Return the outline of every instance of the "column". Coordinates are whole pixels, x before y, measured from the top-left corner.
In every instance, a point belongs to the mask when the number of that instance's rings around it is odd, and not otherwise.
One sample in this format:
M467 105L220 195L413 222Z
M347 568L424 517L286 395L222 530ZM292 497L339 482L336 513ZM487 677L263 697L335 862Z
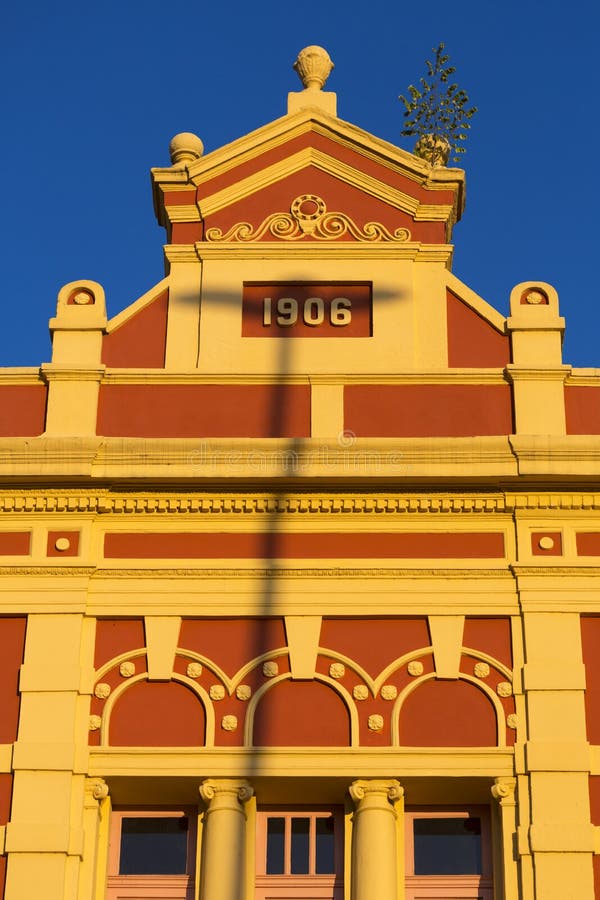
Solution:
M199 794L207 808L205 813L202 844L201 888L200 895L203 900L243 900L245 891L245 838L246 816L244 805L253 795L253 789L247 781L234 779L207 779L200 785Z
M515 798L516 778L496 778L491 788L492 797L497 801L500 825L499 844L497 859L500 864L504 889L502 895L505 900L519 900L518 876L514 857L513 846L516 830L516 802ZM494 841L494 850L496 850L496 841ZM494 871L499 871L497 866Z
M360 780L353 782L348 791L356 807L353 818L352 857L352 900L398 900L398 864L397 813L395 803L403 798L403 789L396 779L384 780Z

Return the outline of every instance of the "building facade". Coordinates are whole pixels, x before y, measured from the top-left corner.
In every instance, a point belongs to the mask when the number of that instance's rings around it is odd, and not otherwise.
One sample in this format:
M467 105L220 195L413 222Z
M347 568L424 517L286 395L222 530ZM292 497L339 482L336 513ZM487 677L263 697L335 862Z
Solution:
M506 319L451 273L452 229L464 210L464 172L430 164L336 117L336 95L322 90L331 64L323 50L308 47L295 63L305 88L288 96L288 114L210 154L193 134L178 135L171 143L172 166L152 170L156 214L167 235L164 281L110 320L100 284L77 280L61 289L52 329L52 360L38 369L0 370L0 729L0 895L6 900L285 900L556 900L600 898L600 489L600 372L565 365L557 293L545 282L524 282L513 289Z

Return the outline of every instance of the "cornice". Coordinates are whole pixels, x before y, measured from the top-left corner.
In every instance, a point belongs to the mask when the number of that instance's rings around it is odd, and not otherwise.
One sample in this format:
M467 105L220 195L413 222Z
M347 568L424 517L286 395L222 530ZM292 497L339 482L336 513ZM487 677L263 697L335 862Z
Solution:
M349 375L323 374L309 375L282 373L262 373L246 374L242 372L205 373L200 370L181 372L175 370L161 369L156 370L125 368L107 369L102 382L104 384L257 384L336 384L341 386L349 384L390 384L394 385L411 384L442 385L453 384L507 384L502 369L449 369L436 372L426 371L404 372L396 374L386 374L367 372L363 373L357 372Z
M199 186L215 177L294 139L312 131L375 161L423 185L430 179L431 167L421 159L394 145L375 136L344 120L311 110L306 110L290 115L285 115L203 156L188 166L189 179ZM465 179L463 170L452 170L455 181ZM156 169L157 175L165 171Z
M57 513L161 516L166 515L202 515L215 516L262 515L315 516L385 517L389 515L468 515L511 514L526 511L547 513L576 511L591 512L600 510L600 494L576 492L551 493L485 492L432 493L352 492L293 492L280 495L269 492L228 491L224 492L155 491L67 490L44 490L34 488L26 490L0 492L0 514L38 514Z
M249 494L241 493L202 494L181 492L164 494L156 492L76 492L33 490L0 494L0 513L74 513L155 515L172 514L206 514L210 515L251 514L265 515L284 514L358 515L365 516L376 515L428 513L451 514L511 513L512 508L502 494L484 495L476 493L471 494L438 496L429 494L368 494L364 495L331 493L273 495L264 493Z
M555 381L564 382L571 371L571 367L567 365L563 365L555 367L526 367L513 364L509 364L505 368L507 376L512 382L521 381Z
M163 225L164 203L163 195L165 191L184 190L192 186L202 186L218 175L228 172L249 161L304 134L311 132L324 136L365 158L376 162L393 173L401 175L429 191L453 191L454 197L451 220L459 220L464 207L464 188L465 174L463 170L454 168L435 169L414 155L339 118L305 110L292 115L287 115L269 123L240 138L209 153L184 167L155 168L151 169L155 207L159 220Z
M70 567L60 566L0 566L0 576L58 576L63 577L67 576L74 577L88 578L93 575L96 570L95 567L86 567L74 565Z
M196 258L201 260L230 259L291 260L301 259L318 260L328 259L373 260L407 260L417 262L441 262L448 265L453 253L453 246L448 244L426 244L411 242L393 244L379 243L374 244L344 241L333 241L329 243L296 243L261 241L254 244L243 244L235 242L209 243L200 241L194 245L166 245L164 249L168 262L190 262Z
M299 770L305 774L352 779L359 773L364 777L379 775L386 777L399 772L403 778L411 774L446 777L457 774L492 778L514 775L514 748L462 748L453 750L433 748L387 747L378 748L358 747L323 749L314 747L284 748L251 747L253 770L262 777L297 776ZM248 747L230 748L155 749L147 747L139 749L112 747L94 748L90 749L89 774L93 776L118 776L171 774L176 771L179 776L193 779L196 790L198 782L204 775L233 777L247 775L249 770L249 751Z
M544 565L537 566L512 564L509 567L516 577L525 576L546 577L554 579L558 576L563 577L571 577L576 576L580 577L600 576L600 566L586 565L583 560L580 566L551 565L546 557Z
M18 368L0 368L0 386L11 385L39 385L44 383L40 376L40 371L39 367L32 368L28 367Z
M196 204L191 204L189 205L169 205L165 206L165 212L170 223L201 221L202 217L199 209Z
M600 387L600 369L595 369L591 368L587 369L575 369L573 368L566 379L565 384L569 386L591 386Z
M103 365L97 367L85 368L78 366L68 366L58 365L51 363L44 363L40 368L40 375L45 382L58 381L74 381L78 382L87 381L100 382L105 372L106 367Z
M224 579L223 578L260 580L271 579L288 579L293 580L305 578L358 579L408 579L479 580L483 578L502 578L513 580L507 564L503 568L487 569L480 568L460 569L447 569L434 567L424 568L398 568L356 567L337 565L333 567L311 567L293 568L283 567L255 568L206 568L202 567L156 568L99 568L91 572L94 578L110 578L121 579L125 577L144 578L186 579L195 578L203 580L207 578ZM31 574L40 571L32 568Z

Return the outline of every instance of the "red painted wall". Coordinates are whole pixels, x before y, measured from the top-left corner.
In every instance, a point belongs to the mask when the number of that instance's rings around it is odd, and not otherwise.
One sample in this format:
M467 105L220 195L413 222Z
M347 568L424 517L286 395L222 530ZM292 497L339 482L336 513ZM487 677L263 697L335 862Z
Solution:
M564 391L565 401L566 428L568 434L586 434L595 435L600 434L600 387L591 386L565 385Z
M134 533L110 532L105 535L104 552L106 558L134 558L138 559L169 558L173 559L184 558L365 558L504 558L504 538L502 533L491 532L485 533L416 533L411 534L365 533L338 534L334 533L295 534L267 533Z
M31 532L0 532L0 555L5 556L25 556L30 554Z
M45 428L47 389L45 385L0 385L0 437L16 437L37 436L42 434Z
M591 744L600 744L600 654L598 650L600 646L600 616L582 616L581 621L582 645L583 660L586 673L586 689L584 698L586 715L587 738Z
M116 329L103 337L102 354L102 363L110 367L157 368L164 368L166 340L168 297L168 291L165 291L150 303Z
M145 636L143 619L99 619L96 624L96 637L94 667L98 668L121 654L145 647Z
M348 712L342 699L330 686L314 681L308 682L287 680L274 685L261 699L255 712L253 742L257 746L348 746L350 742L350 724Z
M576 544L577 554L580 556L600 556L600 532L578 532L576 535Z
M0 617L0 743L13 743L17 738L20 698L18 690L19 671L23 660L25 642L26 624L26 617Z
M320 647L334 650L352 659L364 668L372 677L376 677L388 664L407 653L430 645L430 641L426 617L418 618L344 619L323 619L320 640Z
M510 362L510 344L509 337L499 332L452 292L447 290L448 365L455 368L482 367L502 368Z
M496 714L490 700L474 685L464 681L431 680L422 684L408 696L401 709L399 726L400 744L404 746L443 747L493 746L497 744Z
M310 435L310 389L308 385L105 385L100 386L97 426L97 433L104 436L163 437L306 437Z
M200 700L188 687L176 682L152 682L140 681L130 686L116 702L110 719L109 742L112 746L202 746L205 741L205 712Z
M466 617L463 634L463 645L491 656L512 669L512 656L511 623L509 617Z
M359 437L446 437L504 435L513 433L511 388L507 385L428 385L424 384L382 385L363 384L344 386L344 427Z
M287 646L283 618L266 618L262 619L240 618L238 619L183 619L179 643L180 647L196 652L212 660L231 677L244 665L261 654Z

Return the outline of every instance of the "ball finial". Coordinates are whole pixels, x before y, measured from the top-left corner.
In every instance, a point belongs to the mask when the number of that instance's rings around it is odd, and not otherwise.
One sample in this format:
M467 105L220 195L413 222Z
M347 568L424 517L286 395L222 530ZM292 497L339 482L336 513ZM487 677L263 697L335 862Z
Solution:
M312 45L301 50L293 66L297 73L305 89L322 90L329 75L334 65L327 52L323 47Z
M203 143L197 135L187 132L183 132L175 135L170 142L169 149L172 165L176 166L191 162L201 157L204 149Z

